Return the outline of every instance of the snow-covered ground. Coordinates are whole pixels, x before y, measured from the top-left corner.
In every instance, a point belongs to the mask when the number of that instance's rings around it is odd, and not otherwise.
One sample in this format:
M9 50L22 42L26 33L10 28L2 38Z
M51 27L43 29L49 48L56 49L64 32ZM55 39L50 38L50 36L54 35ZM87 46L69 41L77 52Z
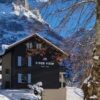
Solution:
M37 96L36 96L31 92L29 91L31 90L0 90L0 100L20 100L20 98L23 98L31 100L37 100ZM66 100L83 100L83 95L84 97L83 92L81 89L75 87L67 87L66 96L67 97Z
M0 100L19 100L23 99L30 100L40 100L37 98L41 98L40 97L33 94L34 93L29 91L31 90L0 90Z
M67 89L66 94L66 98L67 96L66 100L83 100L84 96L83 91L81 89L74 87L65 87L67 88L66 91Z

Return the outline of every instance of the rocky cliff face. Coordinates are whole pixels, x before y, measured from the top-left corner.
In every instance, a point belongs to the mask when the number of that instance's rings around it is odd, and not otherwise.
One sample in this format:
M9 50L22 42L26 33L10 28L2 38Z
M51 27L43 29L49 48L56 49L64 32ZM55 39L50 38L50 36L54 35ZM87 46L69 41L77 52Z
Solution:
M93 57L94 63L93 67L91 71L91 74L86 83L84 83L82 89L83 87L84 95L85 95L84 100L100 100L100 46L98 47L97 48L95 52Z
M97 19L96 28L96 32L95 47L94 51L93 60L94 62L93 67L91 71L91 77L89 78L88 79L86 83L84 83L82 89L83 87L84 93L85 95L84 100L100 100L100 1L98 0L97 1Z

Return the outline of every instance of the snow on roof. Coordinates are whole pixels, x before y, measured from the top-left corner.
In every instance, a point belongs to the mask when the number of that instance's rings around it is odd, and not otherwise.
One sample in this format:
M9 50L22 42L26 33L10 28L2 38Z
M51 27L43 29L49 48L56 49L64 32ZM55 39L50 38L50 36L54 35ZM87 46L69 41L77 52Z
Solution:
M32 37L36 35L37 36L43 40L47 43L52 46L59 51L65 55L68 56L68 54L59 48L55 45L53 44L49 41L44 38L37 33L30 35L14 43L10 45L2 45L2 50L3 50L0 54L1 56L5 54L6 50L8 50L23 42L26 40L27 40Z

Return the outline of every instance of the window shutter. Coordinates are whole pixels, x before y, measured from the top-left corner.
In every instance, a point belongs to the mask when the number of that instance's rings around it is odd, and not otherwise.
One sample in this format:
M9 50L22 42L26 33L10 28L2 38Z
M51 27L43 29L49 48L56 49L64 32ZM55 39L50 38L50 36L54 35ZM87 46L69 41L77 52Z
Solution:
M28 74L28 83L31 83L31 74Z
M18 56L18 66L22 66L22 57L20 56Z
M20 73L18 73L18 83L22 83L22 79L20 78L22 78L22 74Z
M32 57L30 55L28 58L28 67L31 67L32 65Z

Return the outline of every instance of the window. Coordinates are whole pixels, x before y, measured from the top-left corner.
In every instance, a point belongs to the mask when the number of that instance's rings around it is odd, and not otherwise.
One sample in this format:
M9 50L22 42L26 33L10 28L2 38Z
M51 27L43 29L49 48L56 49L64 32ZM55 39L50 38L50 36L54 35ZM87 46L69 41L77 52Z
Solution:
M2 74L0 74L0 81L2 78Z
M41 49L41 46L43 46L39 43L37 43L36 46L37 49Z
M43 61L47 61L48 60L45 56L43 59Z
M33 47L32 42L28 42L27 44L26 42L27 49L31 49Z
M17 62L18 66L22 66L22 57L20 56L18 56L18 64Z
M2 66L0 66L0 71L2 71Z
M28 74L28 83L31 83L31 74Z
M31 74L26 74L18 73L18 83L31 83Z
M21 78L22 74L18 73L18 83L22 83Z
M31 67L32 65L32 57L30 55L28 58L28 66Z
M22 73L21 78L22 83L27 83L28 79L27 74L23 74Z

